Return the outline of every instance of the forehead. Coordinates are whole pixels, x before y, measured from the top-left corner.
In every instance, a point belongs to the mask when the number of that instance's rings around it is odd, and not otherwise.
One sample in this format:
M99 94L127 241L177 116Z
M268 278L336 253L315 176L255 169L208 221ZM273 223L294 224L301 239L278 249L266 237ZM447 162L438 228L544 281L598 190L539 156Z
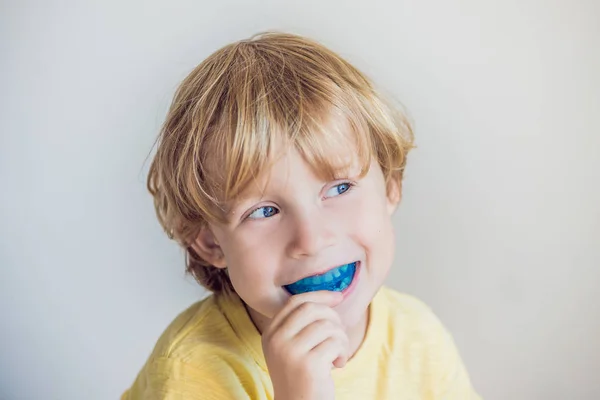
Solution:
M238 150L237 164L227 163L231 158L231 150L223 147L208 154L212 161L208 165L206 178L215 193L220 204L219 208L227 214L237 205L250 197L258 197L275 184L280 187L284 184L284 180L308 174L324 182L356 175L363 175L367 173L372 156L368 134L350 123L347 118L341 117L339 113L328 112L325 119L310 124L311 128L292 132L282 129L273 129L265 136Z
M360 148L362 143L359 137L363 133L357 133L346 119L333 114L321 125L317 125L314 130L306 134L301 134L293 136L282 134L275 136L269 154L268 161L261 169L257 169L255 176L263 179L282 168L287 168L290 174L298 172L290 166L293 160L295 166L304 165L318 178L322 180L331 180L348 174L351 169L355 168L359 165L368 164L361 153Z
M265 190L270 187L281 187L287 185L289 180L302 179L309 179L322 182L344 178L360 173L361 167L354 148L350 143L332 150L328 155L328 169L331 168L331 174L328 173L317 164L312 163L302 154L301 150L294 147L290 147L276 157L271 164L262 170L240 194L240 197L244 197L248 191Z

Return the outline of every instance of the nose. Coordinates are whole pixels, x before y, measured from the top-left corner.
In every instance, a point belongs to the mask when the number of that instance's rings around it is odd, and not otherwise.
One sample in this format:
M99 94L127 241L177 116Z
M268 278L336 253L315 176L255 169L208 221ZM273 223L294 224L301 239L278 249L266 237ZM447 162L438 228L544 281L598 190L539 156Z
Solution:
M309 212L305 211L292 217L293 222L289 228L291 232L287 248L288 255L292 258L297 259L305 258L314 256L324 249L334 245L336 240L335 229L325 216L318 212Z

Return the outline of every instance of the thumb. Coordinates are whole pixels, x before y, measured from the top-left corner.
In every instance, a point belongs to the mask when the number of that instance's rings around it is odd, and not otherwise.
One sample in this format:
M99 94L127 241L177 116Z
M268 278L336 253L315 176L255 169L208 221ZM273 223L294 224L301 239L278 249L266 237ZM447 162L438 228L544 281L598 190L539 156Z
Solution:
M308 292L297 295L294 296L296 301L305 302L312 302L328 306L333 307L337 305L343 300L343 296L341 292L322 290L320 291Z

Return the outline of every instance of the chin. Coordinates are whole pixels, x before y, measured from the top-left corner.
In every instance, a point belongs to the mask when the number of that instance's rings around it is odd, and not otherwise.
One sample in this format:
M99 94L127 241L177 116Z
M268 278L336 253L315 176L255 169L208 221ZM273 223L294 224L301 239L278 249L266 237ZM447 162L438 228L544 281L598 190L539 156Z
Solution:
M335 308L339 314L343 324L349 329L362 322L368 311L369 306L375 293L371 293L367 290L362 292L358 291L354 293L356 295L352 302L344 302Z

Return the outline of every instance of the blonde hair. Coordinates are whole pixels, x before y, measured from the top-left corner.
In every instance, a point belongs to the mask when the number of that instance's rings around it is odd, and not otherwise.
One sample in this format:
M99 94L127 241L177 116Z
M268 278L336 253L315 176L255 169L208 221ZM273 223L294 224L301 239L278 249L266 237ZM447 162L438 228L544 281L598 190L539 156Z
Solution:
M332 180L340 166L330 153L332 148L352 134L364 175L373 157L378 161L387 183L394 180L400 185L408 151L412 148L413 133L405 115L382 98L367 78L348 62L319 43L297 35L270 32L261 34L228 45L216 51L195 68L183 81L177 90L158 139L157 151L150 168L148 179L148 188L153 197L158 219L171 238L175 238L186 250L186 268L202 286L214 292L233 289L225 271L212 266L198 255L191 247L203 225L213 222L226 222L226 204L233 199L274 160L275 140L295 147L321 177ZM330 129L329 121L334 114L343 118L351 131Z

